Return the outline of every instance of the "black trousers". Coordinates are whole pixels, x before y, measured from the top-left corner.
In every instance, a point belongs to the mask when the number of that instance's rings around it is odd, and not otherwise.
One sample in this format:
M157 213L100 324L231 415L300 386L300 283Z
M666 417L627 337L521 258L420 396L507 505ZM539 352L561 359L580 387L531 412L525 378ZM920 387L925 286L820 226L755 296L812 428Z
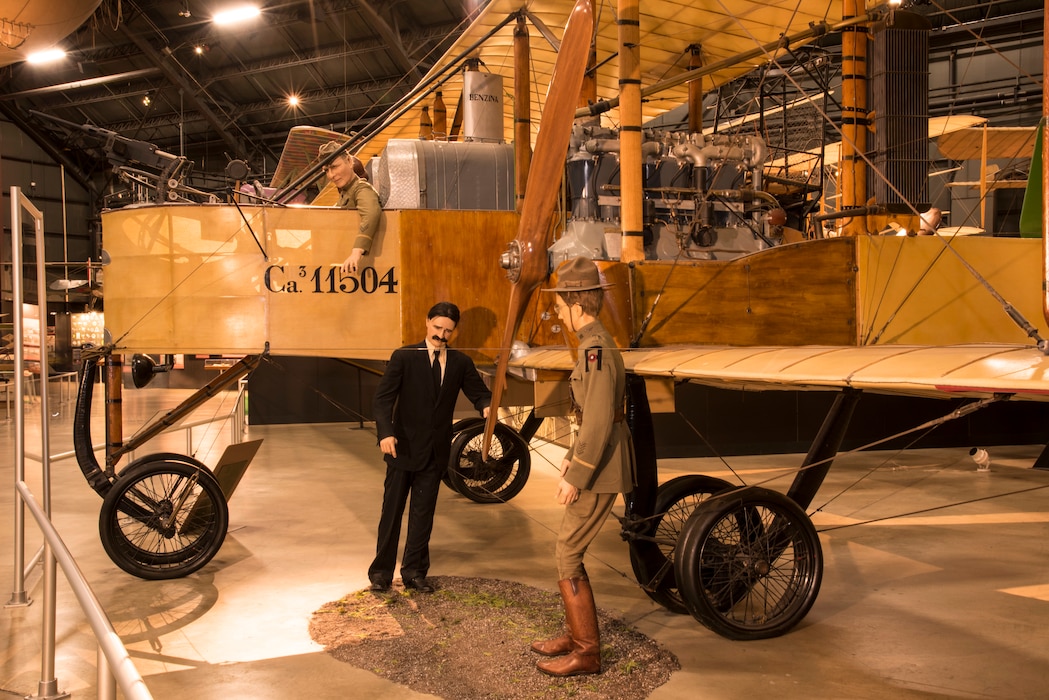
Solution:
M383 503L378 530L376 556L368 571L370 581L379 578L391 581L396 563L401 526L406 503L410 497L408 512L408 527L404 552L401 563L401 576L404 580L427 575L430 566L429 551L429 542L432 531L435 508L443 474L434 464L422 471L412 472L393 468L387 465Z

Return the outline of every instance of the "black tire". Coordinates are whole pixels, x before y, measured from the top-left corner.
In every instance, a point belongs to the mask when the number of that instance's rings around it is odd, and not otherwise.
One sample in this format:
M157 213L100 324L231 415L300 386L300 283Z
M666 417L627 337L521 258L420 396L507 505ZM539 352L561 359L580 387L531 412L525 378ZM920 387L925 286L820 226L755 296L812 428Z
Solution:
M147 580L173 579L191 574L207 564L222 546L228 527L228 506L218 482L205 466L192 458L171 454L159 454L145 457L128 466L116 479L103 501L99 522L101 541L108 555L123 571Z
M459 420L454 423L452 427L452 443L462 430L470 426L479 424L484 425L485 419L473 417ZM442 476L442 483L451 489L456 490L449 476L450 471L455 465L457 457L454 453L450 452L449 463L449 467Z
M527 444L521 436L508 426L497 422L492 438L487 461L480 458L485 426L482 422L462 429L452 442L448 476L452 488L469 499L479 503L498 503L508 501L520 493L527 481L530 471L531 456Z
M822 551L817 532L805 512L790 498L777 492L757 487L742 487L719 495L700 506L684 526L675 557L675 573L680 591L691 615L719 635L736 640L752 640L776 637L788 632L803 619L814 603L821 583L823 567Z
M674 569L674 553L682 529L696 508L713 494L731 489L734 485L721 479L704 475L694 474L680 476L660 485L656 494L654 516L646 522L646 529L640 533L641 538L630 541L629 548L631 564L636 578L650 598L670 611L679 614L690 614L678 589Z

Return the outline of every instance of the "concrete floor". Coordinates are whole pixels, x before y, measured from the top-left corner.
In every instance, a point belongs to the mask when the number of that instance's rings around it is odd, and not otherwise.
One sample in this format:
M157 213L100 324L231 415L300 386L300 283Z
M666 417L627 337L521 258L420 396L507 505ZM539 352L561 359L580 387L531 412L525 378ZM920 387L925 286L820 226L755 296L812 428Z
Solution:
M755 642L735 642L719 637L688 616L671 614L651 601L635 582L617 524L610 522L591 550L588 566L598 604L672 650L683 668L651 696L655 700L710 698L1026 698L1045 697L1049 671L1049 475L1029 468L1041 447L991 448L992 470L980 473L964 448L840 456L815 501L826 567L819 597L806 619L785 637ZM372 430L349 424L249 426L248 437L266 440L230 503L230 531L220 552L208 566L185 579L149 582L129 576L112 564L99 542L99 500L71 460L54 463L53 519L155 698L412 698L424 696L332 659L308 636L307 621L322 604L365 587L382 491L383 467ZM522 493L506 505L479 505L443 488L432 539L433 574L502 578L556 591L551 554L560 511L553 498L559 449L534 445L532 476ZM0 698L38 694L41 604L26 607L6 607L0 615ZM78 697L95 697L96 644L64 578L59 574L57 679L59 689ZM766 486L785 491L798 456L728 458L727 463L750 483L783 475ZM124 391L127 430L186 397L186 391L149 389ZM1 522L12 523L13 422L0 423ZM719 459L661 461L660 481L690 472L735 479ZM70 450L71 404L52 402L52 454ZM230 431L197 430L197 458L214 465ZM13 585L12 535L8 524L0 541L0 585ZM156 448L186 452L184 436L159 437ZM39 465L29 461L30 485L39 496ZM27 438L27 451L39 452L38 427ZM42 596L37 572L28 581L32 598ZM30 555L41 540L33 525L29 526ZM96 419L95 442L101 442L101 419ZM39 405L27 410L38 425ZM223 410L207 405L201 412L211 415Z

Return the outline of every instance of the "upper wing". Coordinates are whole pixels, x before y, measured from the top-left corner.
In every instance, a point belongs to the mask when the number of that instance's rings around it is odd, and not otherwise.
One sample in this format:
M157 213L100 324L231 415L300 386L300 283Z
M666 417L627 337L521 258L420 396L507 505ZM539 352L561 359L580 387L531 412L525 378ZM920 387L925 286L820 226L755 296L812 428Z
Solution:
M689 68L690 45L701 45L704 64L710 65L807 28L812 23L841 19L841 0L736 0L732 1L650 0L640 4L641 75L645 87L677 76ZM524 12L529 19L530 75L532 83L533 134L542 110L557 52L549 39L557 42L574 4L563 0L491 0L423 79L426 84L447 67L462 61L464 53L514 13ZM595 7L597 62L604 65L597 78L597 99L618 98L618 20L608 4ZM469 51L469 56L480 58L483 70L503 76L508 86L513 83L514 65L513 31L516 23L510 20L477 48ZM412 109L390 124L355 153L363 160L379 154L389 138L418 138L418 109ZM687 101L688 84L668 89L642 103L644 122ZM706 91L751 71L757 62L753 60L726 67L702 79ZM461 81L450 80L442 88L443 98L450 108L459 101ZM505 133L513 133L513 99L503 100ZM612 124L621 122L616 108L608 114Z
M334 141L341 143L347 141L350 137L341 133L319 127L305 126L296 126L290 130L279 161L274 171L270 186L276 188L283 188L309 166L319 159L319 148L327 142Z
M944 133L937 138L937 146L943 156L952 160L1007 159L1030 161L1034 153L1035 138L1037 127L981 127L977 126Z
M623 350L627 371L645 377L660 377L692 381L713 386L738 389L825 390L852 388L875 392L938 398L985 397L997 394L1009 394L1020 400L1049 401L1049 358L1033 346L998 344L972 344L949 346L882 345L853 347L832 346L764 347L697 346ZM512 368L565 372L571 371L574 363L570 350L548 350L534 352L510 363Z

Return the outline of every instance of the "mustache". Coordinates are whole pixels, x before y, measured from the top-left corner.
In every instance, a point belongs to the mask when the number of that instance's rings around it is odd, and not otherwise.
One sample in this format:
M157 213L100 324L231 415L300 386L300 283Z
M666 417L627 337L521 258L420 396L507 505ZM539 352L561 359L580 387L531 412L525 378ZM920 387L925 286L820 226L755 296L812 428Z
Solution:
M448 339L442 338L436 335L431 337L431 340L439 344L445 344L449 341L446 340Z

